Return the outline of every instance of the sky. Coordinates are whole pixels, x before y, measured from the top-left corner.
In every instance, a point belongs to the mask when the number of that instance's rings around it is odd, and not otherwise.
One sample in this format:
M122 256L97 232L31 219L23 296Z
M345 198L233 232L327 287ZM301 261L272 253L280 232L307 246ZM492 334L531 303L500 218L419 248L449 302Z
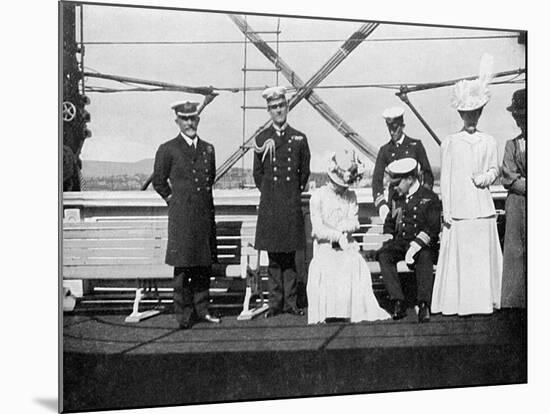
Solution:
M363 41L320 85L349 85L381 83L414 83L443 81L477 74L481 57L485 52L493 55L495 72L525 68L525 51L515 38L468 40L394 41ZM101 45L87 44L84 62L86 70L107 74L167 82L188 86L243 87L244 44L205 45ZM178 131L170 104L185 99L202 101L202 96L177 92L132 92L105 94L89 92L92 137L85 142L81 155L84 160L135 161L153 157L159 145L177 135ZM85 5L83 11L83 40L89 42L243 40L244 36L225 13L216 13ZM279 55L306 82L336 51L343 41L361 26L360 22L337 21L281 17ZM366 140L378 148L390 139L381 114L385 107L403 105L393 90L374 88L345 88L341 89L316 89L317 94ZM215 145L218 167L244 140L250 136L269 119L265 110L247 110L243 128L243 93L222 92L202 113L198 135ZM289 113L289 123L307 135L312 154L312 171L324 171L329 152L354 148L304 100ZM461 128L460 117L450 105L451 89L447 87L430 91L411 93L409 98L441 139ZM479 128L496 137L502 158L505 142L519 133L507 110L513 91L524 86L516 84L491 86L492 97L480 121ZM510 32L390 24L384 23L377 27L368 39L464 36L514 35ZM405 117L407 135L423 140L432 165L439 166L439 147L407 107ZM278 17L247 16L248 23L255 30L276 30ZM247 67L272 68L272 64L249 43L247 50ZM247 86L265 86L277 83L274 73L248 72ZM247 105L264 105L260 92L247 92ZM96 86L123 87L115 82L89 78L86 84ZM284 40L338 39L342 42L305 43L284 43ZM250 168L252 158L249 151L243 163ZM261 35L266 40L274 40L274 34ZM281 74L278 84L289 85Z

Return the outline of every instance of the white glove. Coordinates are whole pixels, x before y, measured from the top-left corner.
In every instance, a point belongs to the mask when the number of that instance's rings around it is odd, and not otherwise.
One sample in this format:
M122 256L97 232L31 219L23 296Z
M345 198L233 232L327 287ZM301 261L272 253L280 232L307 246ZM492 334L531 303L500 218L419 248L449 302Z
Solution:
M409 248L406 253L405 260L406 264L410 264L409 265L414 263L414 255L420 251L421 250L421 246L417 243L413 241L409 244Z
M360 249L360 247L358 243L354 240L350 242L348 242L347 250L358 252Z
M386 216L389 214L390 210L388 206L384 204L380 207L379 208L379 217L381 218L382 222L385 222Z
M347 233L342 233L338 241L339 245L342 250L346 250L349 244L348 239Z
M479 187L480 188L485 188L489 186L496 178L496 173L492 169L484 173L472 175L472 180L475 186Z
M484 173L480 173L482 174L472 175L472 180L475 186L479 188L481 188L485 187L486 178Z

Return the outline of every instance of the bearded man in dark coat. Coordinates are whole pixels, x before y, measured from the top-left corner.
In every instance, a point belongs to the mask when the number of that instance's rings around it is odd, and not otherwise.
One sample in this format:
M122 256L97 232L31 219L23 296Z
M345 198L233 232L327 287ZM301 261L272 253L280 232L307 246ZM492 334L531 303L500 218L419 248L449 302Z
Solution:
M168 242L166 256L166 264L174 266L174 310L177 321L181 329L190 328L194 320L217 323L221 320L208 313L210 279L212 263L217 261L215 218L212 191L215 174L215 154L213 145L199 138L197 134L197 129L200 119L198 113L198 103L186 101L176 103L172 107L176 114L176 123L181 131L175 138L162 144L156 153L152 183L155 190L168 203Z
M255 141L255 148L253 173L256 186L261 193L256 231L255 246L256 250L264 250L268 252L269 262L268 270L269 278L269 309L265 317L271 317L283 312L299 315L303 315L303 311L297 307L297 277L295 257L296 251L303 248L305 244L304 220L301 207L301 193L305 189L310 173L310 152L305 134L289 126L287 122L288 104L283 86L265 89L262 95L267 102L268 111L274 123L259 134Z

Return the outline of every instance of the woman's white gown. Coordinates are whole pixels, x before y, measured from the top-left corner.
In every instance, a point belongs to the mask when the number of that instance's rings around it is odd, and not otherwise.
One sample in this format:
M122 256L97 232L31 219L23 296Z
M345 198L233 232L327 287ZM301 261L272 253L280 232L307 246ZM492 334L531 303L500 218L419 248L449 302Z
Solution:
M463 131L446 138L442 144L441 185L441 194L444 214L452 218L451 227L444 226L442 234L440 250L433 290L431 310L435 313L467 315L492 313L494 309L500 309L502 272L502 254L496 224L496 214L488 183L484 188L476 187L472 181L472 174L490 174L492 183L498 174L497 148L495 139L491 136L480 132L471 134Z
M324 186L315 191L312 195L310 201L310 210L314 243L314 254L309 268L307 288L308 306L308 323L315 323L322 322L327 318L350 318L351 322L382 320L390 317L388 313L380 307L373 292L371 275L366 262L358 252L359 247L354 241L344 250L332 248L332 242L337 242L342 232L351 233L359 229L358 208L355 192L347 190L341 195L336 194L330 186Z

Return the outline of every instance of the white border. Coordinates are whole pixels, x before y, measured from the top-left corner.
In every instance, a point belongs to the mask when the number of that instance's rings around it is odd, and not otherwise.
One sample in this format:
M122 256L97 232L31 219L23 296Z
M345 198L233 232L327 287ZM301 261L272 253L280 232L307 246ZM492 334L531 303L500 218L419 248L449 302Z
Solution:
M57 394L57 187L57 148L56 100L57 95L57 2L49 1L10 2L3 10L4 21L1 26L3 42L2 76L9 95L3 97L2 150L3 194L2 207L3 247L2 344L3 412L52 413ZM529 195L529 282L530 306L529 385L490 387L290 400L138 410L111 411L125 413L227 412L255 413L296 412L336 412L346 410L361 412L408 412L439 413L490 412L494 413L541 412L548 399L543 400L548 364L548 312L544 313L549 301L548 270L541 267L549 256L545 248L548 243L545 212L548 189L546 176L548 132L541 129L548 103L541 98L549 96L543 75L548 67L547 24L543 8L528 7L526 3L463 1L457 2L392 0L358 6L358 1L342 0L335 2L303 2L280 0L276 2L203 0L140 0L140 4L286 14L461 25L529 30L529 125L531 137L529 155L530 174ZM122 0L116 3L136 3Z

